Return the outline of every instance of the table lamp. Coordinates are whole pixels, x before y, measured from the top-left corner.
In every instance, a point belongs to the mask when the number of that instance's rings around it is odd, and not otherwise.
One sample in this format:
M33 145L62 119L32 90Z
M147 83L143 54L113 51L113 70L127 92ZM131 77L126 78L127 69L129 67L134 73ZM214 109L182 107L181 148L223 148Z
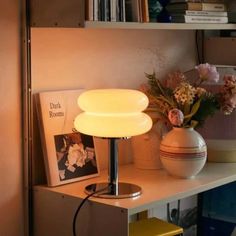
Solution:
M139 186L129 183L118 182L118 152L117 141L120 139L142 134L150 130L152 126L152 120L148 115L142 112L148 105L148 97L140 91L128 89L98 89L94 90L88 90L81 94L78 99L78 104L83 112L78 115L74 121L74 125L77 131L85 134L108 139L109 144L108 177L108 183L98 183L89 185L84 189L87 194L96 193L93 196L107 198L125 198L137 196L141 194L141 189ZM103 193L96 194L100 189L104 189L107 187L106 191Z

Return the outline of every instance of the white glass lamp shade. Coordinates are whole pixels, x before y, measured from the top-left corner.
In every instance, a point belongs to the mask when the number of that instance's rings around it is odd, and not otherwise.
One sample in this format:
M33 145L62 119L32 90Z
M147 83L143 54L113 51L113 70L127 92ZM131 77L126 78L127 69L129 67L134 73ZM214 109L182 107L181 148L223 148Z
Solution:
M148 105L148 99L146 95L141 92L136 90L122 89L98 89L84 92L78 99L78 104L80 108L84 111L76 117L74 124L75 127L79 132L94 136L101 137L117 138L122 137L127 137L142 134L150 130L152 126L152 121L149 116L142 112Z

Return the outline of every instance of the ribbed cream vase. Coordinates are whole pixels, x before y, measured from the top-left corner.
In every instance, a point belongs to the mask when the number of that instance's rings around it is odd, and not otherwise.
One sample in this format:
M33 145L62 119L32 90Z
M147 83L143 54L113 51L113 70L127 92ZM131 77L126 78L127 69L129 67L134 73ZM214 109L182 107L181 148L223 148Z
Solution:
M207 156L207 147L205 141L201 135L196 131L192 128L176 128L174 127L171 131L166 134L163 138L160 145L160 158L164 168L165 168L168 173L176 177L183 178L192 178L195 176L201 171L205 164Z

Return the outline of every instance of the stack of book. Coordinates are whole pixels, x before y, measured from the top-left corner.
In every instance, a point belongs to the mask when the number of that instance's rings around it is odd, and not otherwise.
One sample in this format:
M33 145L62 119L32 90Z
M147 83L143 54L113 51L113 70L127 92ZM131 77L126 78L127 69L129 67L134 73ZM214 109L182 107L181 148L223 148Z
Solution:
M133 22L148 22L148 0L87 0L86 3L86 20L91 21L101 21L122 22L126 22L124 21Z
M86 21L101 21L124 22L150 22L149 15L155 20L151 21L155 21L157 14L161 11L162 7L159 1L149 0L86 0Z
M112 21L117 22L122 21L126 21L125 10L125 0L87 0L85 1L86 5L86 10L85 12L86 20L91 21Z
M230 1L228 5L228 15L229 23L236 23L236 1Z
M169 12L171 19L172 22L177 23L228 23L228 15L226 7L226 5L223 0L170 0L170 2L167 6L167 11Z

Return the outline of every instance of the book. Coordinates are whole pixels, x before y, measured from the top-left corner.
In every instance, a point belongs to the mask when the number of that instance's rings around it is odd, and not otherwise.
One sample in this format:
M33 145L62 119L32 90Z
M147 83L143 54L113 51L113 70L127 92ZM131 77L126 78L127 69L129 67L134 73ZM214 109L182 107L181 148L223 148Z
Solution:
M207 3L185 2L183 3L175 3L167 5L166 9L170 12L178 11L181 10L186 10L203 11L226 11L226 5L221 3Z
M93 6L94 8L93 0L88 0L86 1L85 2L85 10L86 8L85 15L85 19L89 21L93 21L94 19L94 10Z
M100 0L99 3L99 13L100 11L99 17L100 15L99 20L102 21L110 21L110 1L108 0Z
M99 8L100 4L100 0L93 0L93 20L95 21L99 21L100 19L100 8L99 10L100 6Z
M149 22L149 11L148 4L148 0L141 0L141 7L142 15L141 13L142 17L142 22Z
M110 0L110 17L112 22L125 22L125 0Z
M170 0L171 5L173 3L183 3L187 2L200 3L203 1L201 0Z
M142 22L143 18L142 13L143 15L142 8L142 0L136 0L138 4L138 12L139 10L138 16L139 14L138 18L139 18L138 22Z
M126 13L125 6L125 0L118 0L119 8L118 7L119 17L119 21L124 22L126 21L126 15L125 11Z
M171 14L172 16L175 15L183 15L198 16L228 16L228 12L224 11L220 12L222 11L199 11L183 10L179 10L181 11L177 11Z
M49 186L55 186L93 177L97 176L99 172L98 164L93 142L93 137L75 131L73 124L75 117L81 112L77 104L77 98L84 90L80 89L78 90L70 90L56 91L42 92L35 95L36 106L40 132L45 167L47 178L47 182Z
M140 4L140 0L127 0L125 1L126 17L126 21L129 22L140 22L141 20L141 15Z
M225 3L225 0L202 0L203 3Z
M110 21L114 22L119 21L119 17L118 6L118 2L117 0L113 0L111 1L110 2Z
M236 23L236 12L228 12L229 23Z
M203 2L204 3L225 3L225 1L223 0L170 0L170 3L181 3L188 2L199 3Z
M200 16L182 15L173 15L172 17L171 15L172 21L172 22L177 23L228 23L228 17L220 16L222 17L214 16Z

